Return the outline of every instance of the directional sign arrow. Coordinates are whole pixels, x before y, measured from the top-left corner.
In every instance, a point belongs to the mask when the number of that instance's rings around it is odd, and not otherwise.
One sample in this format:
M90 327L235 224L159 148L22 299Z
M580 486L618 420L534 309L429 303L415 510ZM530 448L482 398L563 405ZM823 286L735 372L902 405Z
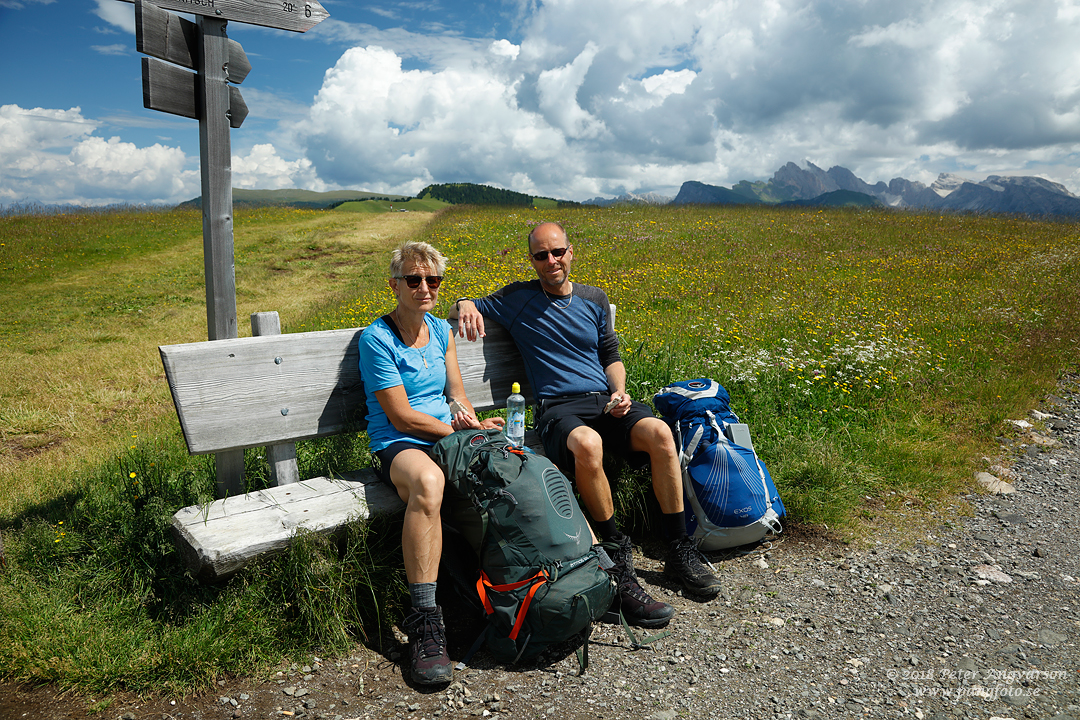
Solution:
M142 68L144 107L199 120L198 105L196 99L198 90L198 75L145 56L142 60ZM248 109L237 87L229 85L229 109L227 113L230 127L239 128L248 114Z
M195 69L198 43L198 29L195 24L148 2L137 2L136 7L136 47L139 52L191 69ZM228 82L241 84L251 69L251 65L241 45L230 38L229 44Z
M231 85L229 86L230 96L230 107L227 113L230 123L230 127L234 129L239 128L248 114L249 110L241 94L239 89Z
M249 73L252 67L245 52L239 43L230 39L229 42L229 61L227 65L226 72L227 81L236 84L241 84Z
M330 15L317 0L156 0L155 4L164 9L273 28L298 32L306 32ZM126 2L134 2L134 0L122 0Z
M194 70L198 37L198 29L194 23L147 2L136 2L136 51Z

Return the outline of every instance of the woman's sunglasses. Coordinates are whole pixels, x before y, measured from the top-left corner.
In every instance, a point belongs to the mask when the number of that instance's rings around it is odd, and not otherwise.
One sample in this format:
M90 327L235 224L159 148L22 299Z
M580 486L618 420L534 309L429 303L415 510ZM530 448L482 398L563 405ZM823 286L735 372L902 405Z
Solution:
M419 287L422 281L426 282L428 288L434 290L439 288L444 277L436 275L429 276L409 275L403 276L395 276L395 279L404 280L410 289L415 289Z
M549 251L545 250L530 254L536 262L543 262L548 259ZM569 248L565 247L563 248L558 248L550 250L550 255L556 258L562 258Z

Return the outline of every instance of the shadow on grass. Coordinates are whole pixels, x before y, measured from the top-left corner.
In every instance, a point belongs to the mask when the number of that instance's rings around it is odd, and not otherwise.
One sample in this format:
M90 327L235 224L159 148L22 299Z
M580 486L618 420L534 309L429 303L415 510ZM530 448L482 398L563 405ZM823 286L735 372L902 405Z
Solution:
M359 641L381 650L389 646L390 628L400 616L404 586L400 547L400 520L381 518L344 527L336 536L302 532L282 555L261 559L230 578L214 583L200 582L186 573L168 530L173 512L183 507L211 501L214 484L213 457L190 457L178 436L139 444L133 451L89 471L74 483L75 491L27 508L1 525L8 563L0 575L0 677L35 683L51 683L80 692L151 690L182 694L206 687L221 675L254 673L285 658L347 649ZM343 461L361 465L358 443L326 442L304 453L329 469ZM251 451L249 486L265 486L268 474L258 451Z

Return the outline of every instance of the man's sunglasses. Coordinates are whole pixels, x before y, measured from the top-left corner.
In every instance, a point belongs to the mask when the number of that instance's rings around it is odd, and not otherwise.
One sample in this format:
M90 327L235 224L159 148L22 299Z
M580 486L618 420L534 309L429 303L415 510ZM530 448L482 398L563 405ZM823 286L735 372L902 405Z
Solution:
M436 275L429 276L411 275L395 276L395 279L404 280L410 289L415 289L419 287L422 281L426 282L428 288L434 290L439 288L444 277Z
M549 255L549 251L545 250L530 254L531 256L536 262L543 262L547 260ZM557 259L563 257L569 248L565 247L563 248L558 248L550 250L550 254Z

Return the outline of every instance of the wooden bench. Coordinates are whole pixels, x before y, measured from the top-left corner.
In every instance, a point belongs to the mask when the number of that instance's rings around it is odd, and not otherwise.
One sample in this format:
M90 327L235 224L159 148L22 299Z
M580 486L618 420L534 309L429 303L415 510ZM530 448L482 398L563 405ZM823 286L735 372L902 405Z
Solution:
M366 399L360 378L357 342L363 328L281 335L276 312L252 315L253 337L159 347L188 451L194 454L216 453L218 499L206 505L183 508L174 514L170 528L187 570L202 579L218 579L235 572L260 555L284 551L299 529L329 533L348 522L361 521L374 515L404 509L399 497L367 468L334 477L299 479L296 472L295 441L365 429ZM519 382L526 397L532 397L522 360L510 336L497 324L489 323L486 338L473 342L457 338L458 359L467 396L478 412L503 408L513 382ZM265 446L274 487L243 494L243 450ZM538 444L530 429L525 443L536 449Z

